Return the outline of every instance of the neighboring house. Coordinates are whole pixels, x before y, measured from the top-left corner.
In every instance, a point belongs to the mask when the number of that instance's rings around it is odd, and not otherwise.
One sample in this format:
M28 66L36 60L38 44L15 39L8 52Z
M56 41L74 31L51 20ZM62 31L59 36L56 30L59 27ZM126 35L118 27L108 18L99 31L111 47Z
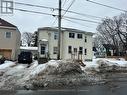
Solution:
M99 46L101 47L93 47L94 55L96 58L105 58L106 56L106 50L104 46L102 45Z
M17 27L14 25L0 18L0 55L4 56L6 59L15 60L16 60L19 52L20 46L20 39L21 35Z
M80 54L82 58L83 62L85 60L92 60L93 55L92 46L93 48L92 43L92 39L93 33L89 32L87 32L80 30L68 28L62 28L61 39L61 49L60 58L63 59L71 59L73 58L78 59L79 56L78 55ZM43 28L39 28L38 31L38 47L39 57L41 57L41 58L49 56L52 59L57 59L58 41L58 30L57 28L45 27Z

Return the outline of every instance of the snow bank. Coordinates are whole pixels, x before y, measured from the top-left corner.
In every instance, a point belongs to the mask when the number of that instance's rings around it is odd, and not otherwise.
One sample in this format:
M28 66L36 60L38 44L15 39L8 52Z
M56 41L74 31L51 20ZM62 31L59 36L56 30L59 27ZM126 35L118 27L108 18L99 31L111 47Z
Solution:
M105 71L103 72L110 71L126 71L127 69L127 61L123 60L124 59L117 60L113 58L112 59L110 58L111 59L101 58L96 58L98 59L93 59L93 61L91 62L85 62L83 63L87 65L86 66L84 69L83 67L81 68L85 71L90 71L88 72L94 71L101 72Z
M64 86L72 86L77 85L86 84L90 82L95 82L101 80L101 79L97 72L105 72L103 74L106 72L113 71L127 71L127 61L122 60L108 59L93 59L93 61L91 62L85 62L83 63L87 66L83 67L76 61L69 60L69 61L54 60L50 60L50 61L44 64L39 64L37 63L39 62L35 61L29 66L26 64L16 64L13 62L9 61L5 61L5 63L1 65L0 66L0 89L4 88L7 89L11 89L16 87L20 87L29 86L28 88L35 87L59 87L57 88ZM94 72L96 73L93 73Z
M6 62L0 65L0 69L5 69L9 67L17 65L14 63L16 62L8 61L4 61Z

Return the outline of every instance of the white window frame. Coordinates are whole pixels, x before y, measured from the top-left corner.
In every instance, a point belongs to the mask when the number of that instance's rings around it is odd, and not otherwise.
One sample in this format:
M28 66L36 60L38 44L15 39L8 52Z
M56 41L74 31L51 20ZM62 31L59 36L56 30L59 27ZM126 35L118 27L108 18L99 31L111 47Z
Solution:
M69 32L69 38L75 38L75 33ZM72 33L74 36L74 37L71 35Z
M85 47L84 51L84 55L87 55L87 49Z
M46 54L46 45L45 44L41 44L40 49L40 53L41 55L45 55ZM44 46L45 50L42 50L42 46L43 48ZM44 51L44 53L41 52Z
M12 36L12 32L5 32L5 37L6 39L10 39ZM7 33L10 33L10 37L7 37Z
M77 35L78 40L79 39L83 39L83 34L79 33ZM80 34L81 36L82 37L79 36Z
M79 54L83 54L83 47L79 47Z
M85 36L85 43L87 43L87 36Z
M58 40L58 34L59 36L58 32L54 32L54 40Z
M58 47L53 47L53 54L58 54Z

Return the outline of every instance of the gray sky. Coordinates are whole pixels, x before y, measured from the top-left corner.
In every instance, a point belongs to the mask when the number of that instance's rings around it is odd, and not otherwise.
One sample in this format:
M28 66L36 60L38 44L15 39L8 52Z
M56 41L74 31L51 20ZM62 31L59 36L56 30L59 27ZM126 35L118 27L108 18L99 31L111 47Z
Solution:
M37 28L42 27L52 27L57 26L57 20L55 24L52 23L55 21L55 17L51 16L44 15L40 14L30 13L18 11L14 11L13 15L0 15L0 17L12 23L18 27L21 32L33 32L37 30ZM97 16L104 18L105 17L112 17L121 13L123 12L112 9L101 6L88 2L85 0L76 0L69 10L81 13ZM63 18L62 23L62 27L69 27L78 29L90 32L96 32L96 28L98 24L85 22L81 21L71 20L78 23L74 23L64 20ZM51 7L58 8L58 1L60 0L15 0L13 1L20 2L34 4L39 5ZM91 0L93 1L101 3L115 7L120 8L126 10L127 10L127 0ZM20 5L15 5L15 8L20 8L35 11L43 12L53 14L57 14L57 11L55 11L48 9L39 8L31 7ZM87 20L91 20L99 22L102 20L100 19L92 18L76 15L77 14L66 13L65 17L66 16L73 17ZM63 7L61 8L66 9L67 9L72 0L67 0L67 1ZM62 0L63 2L65 1L63 0ZM81 23L83 25L80 25ZM78 24L79 22L80 24Z

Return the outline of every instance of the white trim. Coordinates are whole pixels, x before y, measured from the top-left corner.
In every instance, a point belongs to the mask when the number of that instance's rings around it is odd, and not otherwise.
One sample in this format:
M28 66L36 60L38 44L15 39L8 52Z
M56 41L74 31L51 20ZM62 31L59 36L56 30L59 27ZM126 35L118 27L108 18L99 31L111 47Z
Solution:
M9 33L11 33L10 36L11 34L11 37L9 38L6 37L6 34L7 32L6 31L4 35L5 39L11 39L12 38L12 34L12 32L8 32Z

